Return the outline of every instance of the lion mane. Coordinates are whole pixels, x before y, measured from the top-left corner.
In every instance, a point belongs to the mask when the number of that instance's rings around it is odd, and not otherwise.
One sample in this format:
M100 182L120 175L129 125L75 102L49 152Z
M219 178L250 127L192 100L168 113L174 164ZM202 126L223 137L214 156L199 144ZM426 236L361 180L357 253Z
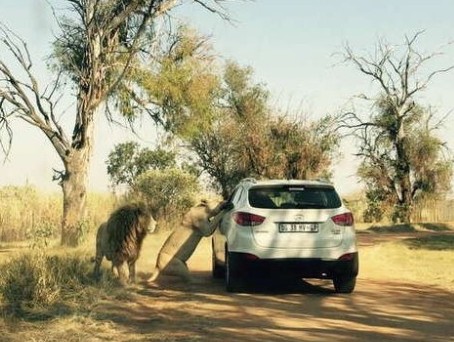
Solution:
M144 205L140 204L126 204L113 212L107 221L101 224L98 229L96 239L96 252L94 272L95 277L99 277L101 263L104 257L108 260L112 262L112 270L116 270L121 281L125 281L126 277L122 268L123 264L127 262L129 269L129 281L135 282L135 263L139 257L143 242L149 230L154 230L156 223L154 219Z

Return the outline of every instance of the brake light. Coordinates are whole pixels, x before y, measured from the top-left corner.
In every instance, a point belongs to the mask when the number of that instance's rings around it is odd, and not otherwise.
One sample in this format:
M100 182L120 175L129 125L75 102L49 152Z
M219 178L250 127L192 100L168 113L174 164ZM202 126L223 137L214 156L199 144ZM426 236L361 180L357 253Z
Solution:
M337 225L342 226L352 226L354 223L354 219L352 213L348 212L349 213L345 213L341 214L331 217L332 221Z
M233 218L235 222L239 225L244 226L256 226L261 224L265 219L265 217L258 215L253 214L244 212L237 212L233 214Z
M338 258L338 260L343 261L350 261L354 260L354 258L356 254L357 253L349 253L345 254Z
M259 257L253 254L248 253L244 253L243 255L242 253L242 256L245 260L250 261L255 261L259 259Z

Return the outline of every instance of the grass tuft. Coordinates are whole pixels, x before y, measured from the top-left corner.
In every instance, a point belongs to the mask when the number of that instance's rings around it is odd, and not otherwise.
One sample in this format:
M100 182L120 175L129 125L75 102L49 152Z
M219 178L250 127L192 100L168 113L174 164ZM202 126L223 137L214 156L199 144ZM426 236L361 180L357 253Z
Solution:
M111 297L122 297L124 290L114 276L109 272L105 272L99 281L95 281L92 275L92 264L88 257L77 252L51 255L38 250L18 255L2 265L3 271L0 275L0 293L3 305L3 314L7 316L38 318L36 317L48 318L59 315L80 312L87 312L101 299Z

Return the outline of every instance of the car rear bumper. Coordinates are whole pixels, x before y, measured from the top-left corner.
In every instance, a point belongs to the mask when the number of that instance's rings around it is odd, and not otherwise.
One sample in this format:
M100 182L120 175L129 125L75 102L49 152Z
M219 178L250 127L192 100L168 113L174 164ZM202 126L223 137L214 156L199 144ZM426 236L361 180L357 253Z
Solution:
M235 275L240 276L268 276L289 277L310 278L331 279L337 276L341 276L352 277L357 276L359 268L359 259L358 252L350 253L342 258L335 260L326 260L315 258L268 259L260 259L250 254L245 253L229 252L229 258Z

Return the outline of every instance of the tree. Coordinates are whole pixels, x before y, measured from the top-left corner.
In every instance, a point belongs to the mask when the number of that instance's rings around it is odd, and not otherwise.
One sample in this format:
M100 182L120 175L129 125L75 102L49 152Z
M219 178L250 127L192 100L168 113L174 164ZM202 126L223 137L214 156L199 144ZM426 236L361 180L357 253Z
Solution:
M247 171L237 164L238 154L242 152L237 149L237 141L233 139L238 130L234 122L228 122L222 121L214 123L210 129L199 133L190 140L190 148L197 156L196 163L200 164L200 168L210 176L212 181L212 187L220 192L224 198L227 198L231 191L238 181L248 175Z
M151 169L162 170L176 166L175 153L161 149L152 150L147 148L140 148L138 143L134 142L128 142L119 144L114 147L113 151L109 153L108 160L106 161L107 167L107 172L110 177L111 181L114 186L122 184L132 186L138 176Z
M138 176L134 184L130 189L129 196L133 198L143 200L151 209L155 218L158 220L169 222L175 222L180 220L180 213L185 211L194 204L196 194L199 190L197 179L194 175L177 168L168 168L164 170L154 169L156 170L149 170Z
M69 7L70 16L59 19L60 32L54 43L53 66L56 77L51 87L41 88L32 72L32 60L25 42L2 24L0 28L1 43L17 63L21 70L21 74L17 73L4 61L0 59L0 128L7 133L8 141L1 140L2 149L8 153L8 147L13 135L9 123L13 119L20 119L42 131L55 149L63 164L64 170L55 172L54 179L59 181L63 191L63 211L61 244L73 247L79 243L79 233L84 216L87 185L87 172L91 157L95 117L104 103L109 108L113 107L131 120L144 108L137 102L131 102L130 98L136 99L137 83L132 82L145 70L151 67L153 53L152 48L156 46L157 32L155 22L184 0L65 0ZM59 119L58 102L64 91L64 80L68 80L77 97L72 132L68 135ZM196 2L212 12L225 16L220 0L197 0ZM155 121L161 118L154 116Z
M289 179L313 179L317 178L330 179L332 175L330 169L331 164L334 159L340 137L335 131L335 122L333 117L327 115L320 119L315 121L298 120L290 120L285 117L280 117L270 122L269 133L269 147L267 163L272 167L269 173L268 177L284 178Z
M334 121L327 117L317 121L294 120L272 109L269 103L269 94L264 85L252 83L252 68L244 68L230 61L225 68L216 117L210 128L193 135L189 141L192 148L198 156L201 167L212 177L224 196L228 195L239 180L246 177L269 178L306 178L329 177L329 167L336 149L339 137L335 130Z
M358 56L347 46L345 50L345 59L353 64L360 72L373 80L379 86L380 92L376 97L360 96L372 104L369 114L364 117L355 111L344 114L341 127L348 127L359 142L359 150L356 155L362 159L358 174L366 184L366 195L369 206L365 216L377 219L381 217L384 207L392 207L391 219L396 222L410 222L412 208L416 200L425 196L445 193L449 188L452 172L452 163L444 152L445 144L433 134L442 125L442 120L435 121L435 116L430 109L417 104L417 96L427 88L430 82L435 76L453 70L453 66L424 73L424 68L439 52L426 55L419 53L415 47L421 31L412 37L407 37L403 46L392 46L382 41L378 43L373 57Z

